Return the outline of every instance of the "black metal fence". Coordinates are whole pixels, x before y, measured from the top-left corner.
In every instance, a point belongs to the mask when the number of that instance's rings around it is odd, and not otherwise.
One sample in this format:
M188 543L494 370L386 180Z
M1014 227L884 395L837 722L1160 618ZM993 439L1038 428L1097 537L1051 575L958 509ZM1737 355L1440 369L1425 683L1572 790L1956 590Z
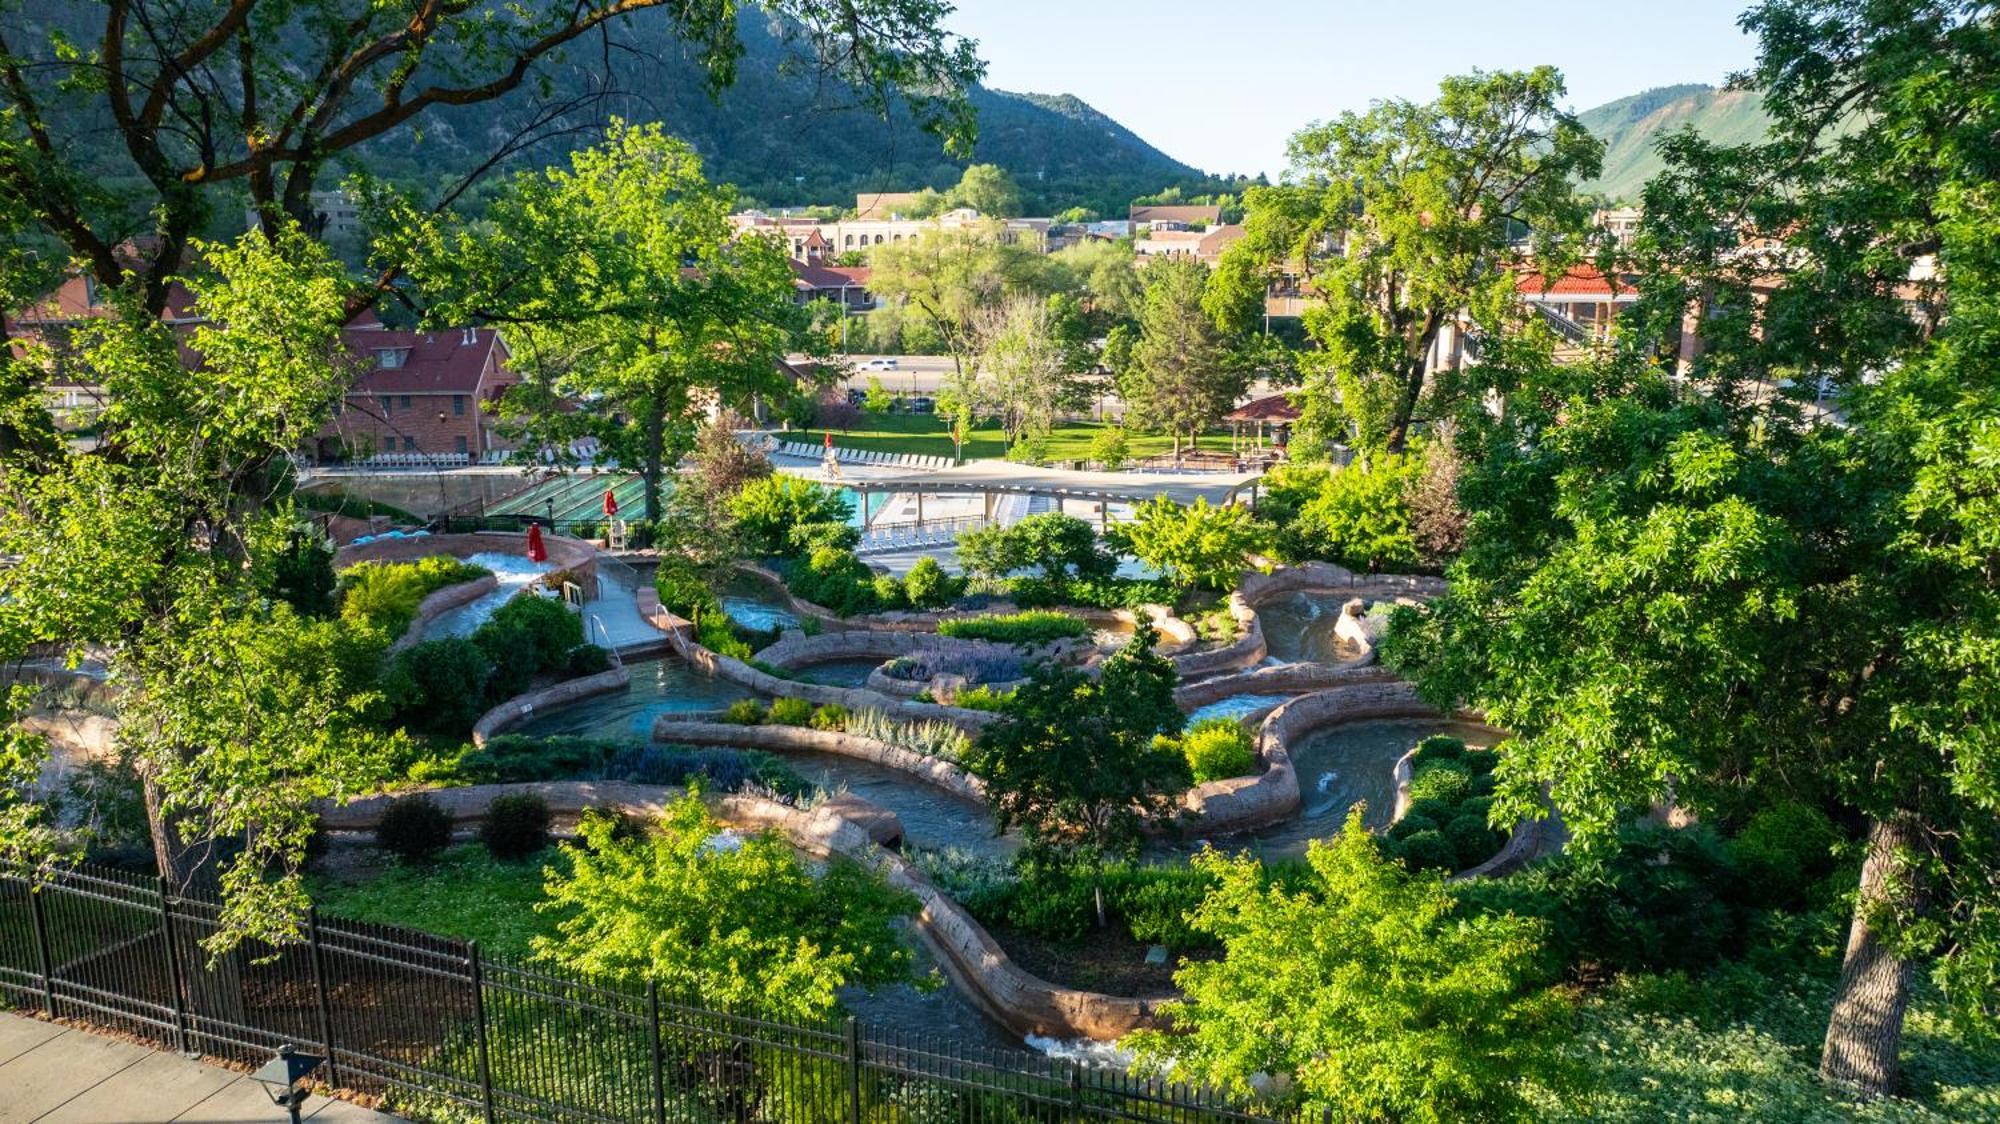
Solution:
M22 871L0 871L0 1004L95 1024L186 1053L257 1064L284 1043L328 1057L321 1076L329 1085L387 1097L392 1106L414 1115L487 1121L762 1122L939 1124L1028 1121L1249 1121L1263 1118L1211 1092L1018 1052L960 1045L853 1021L813 1024L736 1016L674 1001L652 986L593 981L558 970L482 956L476 944L408 930L314 916L303 942L277 947L252 944L215 962L201 943L219 928L219 904L210 897L172 894L162 880L86 865L61 871L34 888Z

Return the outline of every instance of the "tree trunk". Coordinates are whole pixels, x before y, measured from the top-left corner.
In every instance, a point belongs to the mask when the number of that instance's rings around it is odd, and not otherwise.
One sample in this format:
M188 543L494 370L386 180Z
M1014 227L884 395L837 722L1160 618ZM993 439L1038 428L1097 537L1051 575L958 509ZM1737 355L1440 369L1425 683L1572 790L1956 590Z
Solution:
M1822 1079L1850 1087L1868 1097L1891 1094L1898 1079L1898 1054L1914 965L1896 953L1880 926L1885 913L1908 915L1922 909L1922 892L1904 858L1921 843L1913 816L1899 815L1886 820L1871 821L1868 848L1860 878L1860 887L1836 996L1824 1041L1820 1072Z
M663 405L655 400L645 403L646 415L643 424L643 440L641 454L641 469L643 492L643 508L648 522L658 522L661 510L661 485L664 468L663 462L665 449L665 410Z

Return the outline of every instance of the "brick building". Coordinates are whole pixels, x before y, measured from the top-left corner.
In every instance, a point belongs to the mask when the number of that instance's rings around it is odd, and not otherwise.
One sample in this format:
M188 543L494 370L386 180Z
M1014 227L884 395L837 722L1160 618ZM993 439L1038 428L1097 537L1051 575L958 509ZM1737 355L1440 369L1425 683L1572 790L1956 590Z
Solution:
M509 351L497 330L470 328L423 332L389 329L370 319L343 329L343 338L357 365L357 375L342 403L307 452L318 460L355 460L420 454L435 461L466 464L495 459L513 447L496 432L495 406L506 387L521 381L508 367Z

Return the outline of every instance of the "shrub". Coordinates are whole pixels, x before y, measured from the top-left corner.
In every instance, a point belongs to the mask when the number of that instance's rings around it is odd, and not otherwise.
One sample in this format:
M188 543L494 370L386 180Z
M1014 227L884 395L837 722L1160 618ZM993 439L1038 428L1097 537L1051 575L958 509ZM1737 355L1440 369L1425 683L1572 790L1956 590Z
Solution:
M1755 901L1776 907L1799 903L1808 888L1828 871L1833 861L1833 848L1840 840L1840 832L1821 810L1795 801L1783 801L1759 810L1728 845L1727 852Z
M1141 561L1171 579L1178 586L1226 590L1234 586L1249 563L1249 556L1267 548L1268 529L1254 518L1247 507L1233 504L1210 506L1204 498L1185 508L1164 495L1136 508L1132 521L1114 527L1111 538Z
M719 600L706 583L688 566L665 561L656 571L655 584L662 608L687 620L698 622L709 615L722 615Z
M808 726L814 717L814 705L804 698L787 697L773 700L768 710L768 721L773 724L796 726Z
M1060 588L1072 580L1109 578L1117 561L1100 546L1096 531L1087 520L1061 513L1047 512L1028 516L1009 526L994 525L964 532L958 536L958 559L968 574L997 580L1023 569L1040 569L1042 579Z
M536 671L556 670L564 665L570 652L585 641L581 618L559 599L528 595L515 597L504 603L478 631L492 630L508 636L514 642L525 644L531 651Z
M1369 466L1354 465L1330 474L1320 492L1299 509L1297 520L1279 540L1290 560L1323 559L1364 571L1405 570L1422 564L1411 528L1406 492L1420 464L1414 456L1378 456Z
M844 728L849 716L848 710L837 702L822 705L815 709L811 717L810 725L815 729L824 730L840 730Z
M1111 428L1100 432L1093 439L1089 448L1089 457L1105 471L1118 471L1130 460L1129 441L1123 428Z
M457 736L469 730L483 711L487 681L492 667L480 647L462 637L423 641L399 652L390 670L386 689L393 701L397 718L405 725L420 731Z
M949 575L935 557L927 555L918 560L904 578L904 590L911 607L923 609L939 609L947 607L963 595L966 584L965 579Z
M742 699L731 703L722 718L723 722L740 725L760 725L766 721L767 713L764 704L755 699Z
M790 535L793 530L809 524L847 524L853 514L852 504L839 492L798 477L779 474L751 481L729 499L729 508L747 548L758 554L781 555L795 552Z
M1196 784L1246 775L1253 771L1256 761L1249 734L1238 720L1226 718L1209 718L1195 723L1181 736L1180 743L1182 752L1186 758Z
M1462 812L1445 826L1444 833L1453 845L1457 858L1455 869L1467 869L1484 862L1498 852L1506 841L1506 836L1490 827L1484 817Z
M524 635L516 628L483 626L474 632L470 639L487 661L489 672L486 683L486 698L489 703L497 703L521 694L528 690L539 668L538 654Z
M796 525L788 531L787 540L792 556L809 557L817 550L851 551L860 543L860 530L849 524L834 522L814 522Z
M1412 833L1395 845L1395 855L1412 871L1437 870L1448 872L1456 869L1457 851L1454 845L1440 830L1432 829Z
M550 837L551 813L545 801L531 792L498 796L489 805L486 816L479 829L479 839L493 857L501 861L518 861L536 853L548 845Z
M959 692L953 700L952 705L967 709L989 712L1000 712L1014 699L1014 691L996 692L989 686L981 684Z
M605 649L594 644L585 643L577 646L571 650L565 661L565 673L567 677L573 678L598 674L611 669L610 653Z
M1087 635L1090 628L1082 619L1062 613L1042 610L1030 610L1014 614L956 618L939 622L939 635L961 639L985 640L1025 645L1036 645Z
M427 794L395 799L385 810L374 831L377 844L406 863L428 862L451 842L452 818Z
M783 567L787 585L794 595L844 616L870 611L878 605L874 573L850 551L823 546L811 554L803 565L793 562Z
M1390 839L1399 842L1414 834L1424 832L1441 830L1440 824L1431 815L1421 814L1412 809L1390 827L1387 834Z
M1454 805L1438 799L1415 799L1406 811L1405 818L1422 816L1441 826L1457 814Z
M1467 746L1462 739L1445 735L1431 735L1419 741L1414 750L1413 765L1420 766L1442 761L1463 761L1467 756Z
M434 591L489 575L490 571L447 555L436 555L405 563L363 562L349 568L340 575L341 615L344 620L378 629L391 640L401 636L409 627L422 600Z
M1470 774L1461 766L1434 763L1417 770L1410 784L1410 796L1413 801L1433 799L1455 805L1470 796Z
M1217 947L1214 937L1194 930L1187 919L1217 882L1212 873L1201 868L1183 865L1129 868L1115 872L1108 878L1107 894L1112 910L1123 919L1134 940L1183 950Z
M894 576L886 574L877 574L872 581L872 589L875 601L875 607L880 610L894 610L907 608L909 604L903 582Z

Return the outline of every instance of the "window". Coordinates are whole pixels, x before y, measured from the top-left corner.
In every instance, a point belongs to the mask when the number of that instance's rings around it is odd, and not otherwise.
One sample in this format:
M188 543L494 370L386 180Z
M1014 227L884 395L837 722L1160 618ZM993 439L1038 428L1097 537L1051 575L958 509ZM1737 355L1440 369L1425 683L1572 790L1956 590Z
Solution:
M854 244L854 236L851 234L847 234L843 236L844 240L843 244L847 247L852 247Z
M378 368L387 369L399 368L404 367L411 351L407 348L385 348L375 350Z
M405 436L402 438L404 451L408 452L412 452L416 451L417 445L416 439L412 436Z
M467 453L468 449L468 444L465 436L461 435L454 438L455 452L462 455Z
M388 396L384 395L378 397L378 407L381 414L386 415L391 412L392 402Z
M453 395L452 400L453 416L463 416L465 409L465 395Z

